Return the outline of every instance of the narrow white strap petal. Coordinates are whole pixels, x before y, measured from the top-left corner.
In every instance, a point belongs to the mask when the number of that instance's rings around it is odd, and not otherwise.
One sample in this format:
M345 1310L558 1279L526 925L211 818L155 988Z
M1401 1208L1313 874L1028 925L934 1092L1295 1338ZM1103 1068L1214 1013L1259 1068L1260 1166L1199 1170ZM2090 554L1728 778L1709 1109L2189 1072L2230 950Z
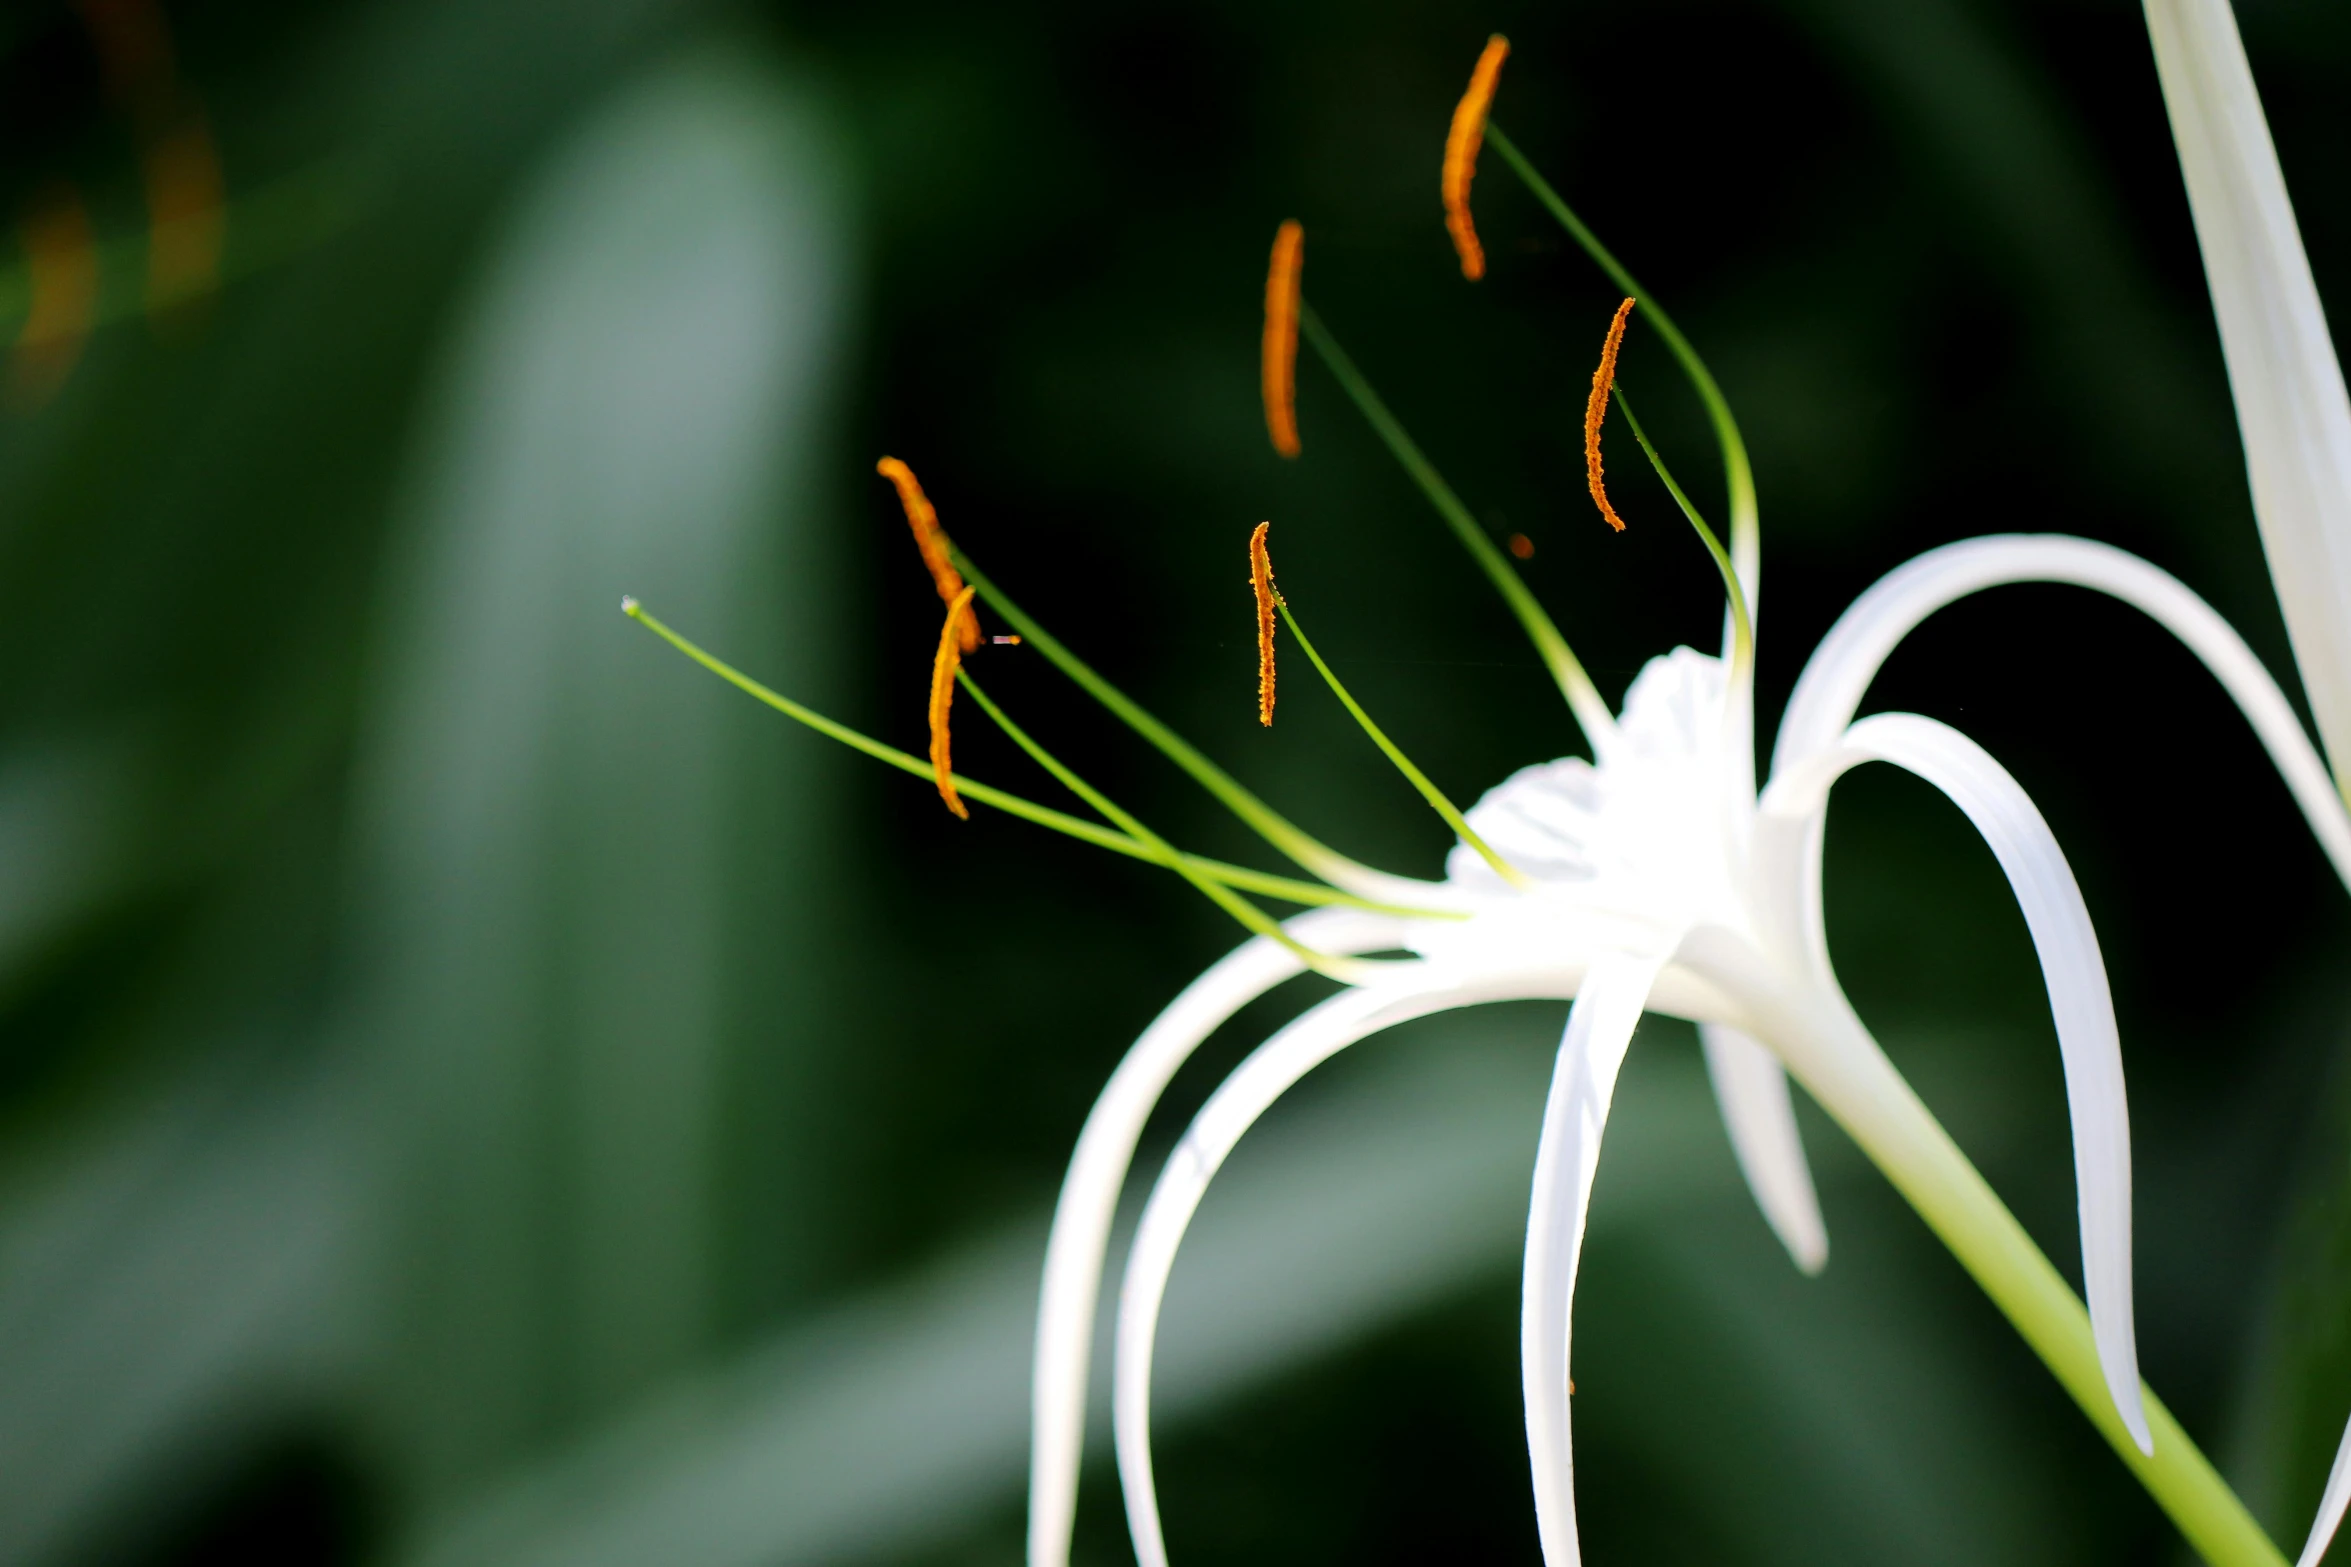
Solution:
M1851 766L1877 759L1903 767L1939 788L1965 813L1992 849L2024 914L2043 972L2061 1050L2072 1128L2087 1302L2101 1365L2118 1413L2142 1452L2152 1452L2137 1366L2132 1293L2131 1168L2127 1109L2118 1033L2102 956L2076 881L2050 829L2019 784L1971 739L1936 721L1910 714L1882 714L1851 726L1841 745L1775 778L1760 807L1774 832L1818 818L1830 783Z
M2347 1426L2344 1437L2339 1447L2308 1538L2296 1567L2317 1567L2342 1521L2351 1498L2351 1426Z
M1344 991L1302 1014L1252 1053L1208 1100L1167 1161L1139 1222L1121 1291L1113 1383L1113 1424L1118 1462L1138 1567L1166 1567L1167 1559L1156 1496L1149 1439L1151 1369L1160 1307L1182 1237L1212 1178L1245 1131L1298 1080L1338 1051L1378 1031L1420 1016L1480 1002L1573 993L1576 975L1565 969L1548 982L1526 976L1495 975L1464 983L1415 989L1391 985Z
M1828 1259L1828 1239L1793 1109L1787 1075L1778 1058L1756 1040L1722 1024L1701 1024L1699 1031L1712 1084L1737 1161L1767 1221L1801 1272L1818 1275Z
M2065 583L2102 591L2134 606L2167 628L2204 662L2246 716L2345 884L2351 887L2351 814L2295 713L2269 673L2226 621L2175 578L2133 555L2107 545L2059 535L1997 535L1963 541L1922 555L1891 572L1854 601L1813 653L1787 706L1775 747L1774 773L1837 744L1885 658L1908 633L1937 609L1987 587L2029 581Z
M1521 1350L1525 1413L1540 1542L1547 1567L1580 1567L1580 1551L1574 1501L1569 1382L1573 1294L1598 1158L1616 1080L1662 960L1610 954L1594 963L1570 1011L1548 1095L1532 1188L1522 1289Z
M1032 1446L1028 1552L1029 1567L1066 1567L1074 1519L1096 1301L1116 1204L1143 1128L1172 1077L1209 1034L1247 1003L1303 971L1295 953L1262 936L1247 942L1199 976L1148 1027L1110 1077L1083 1126L1058 1198L1047 1248L1038 1314L1032 1396ZM1285 925L1302 943L1333 954L1353 954L1400 945L1404 933L1399 920L1332 908L1297 917Z
M2246 453L2255 513L2290 638L2326 751L2340 767L2351 766L2351 406L2247 59L2227 0L2148 0L2145 6L2158 68L2207 274Z

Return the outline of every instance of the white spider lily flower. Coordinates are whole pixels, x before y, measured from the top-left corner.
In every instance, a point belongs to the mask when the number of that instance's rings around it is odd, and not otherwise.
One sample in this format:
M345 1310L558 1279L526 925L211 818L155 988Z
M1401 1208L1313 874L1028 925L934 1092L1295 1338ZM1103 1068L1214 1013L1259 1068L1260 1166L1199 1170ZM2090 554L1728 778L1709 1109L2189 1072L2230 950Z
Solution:
M2351 765L2351 406L2274 147L2228 0L2145 0L2155 57L2201 248L2244 442L2255 512L2295 656L2323 744L2340 780Z
M2175 579L2127 553L2077 538L2012 536L1972 540L1922 556L1863 594L1826 638L1799 683L1763 797L1743 796L1722 739L1732 725L1723 661L1684 648L1651 662L1635 682L1599 763L1570 759L1523 769L1468 812L1470 826L1534 886L1515 888L1465 845L1451 851L1445 881L1413 892L1413 901L1471 914L1451 922L1322 910L1291 923L1295 934L1335 953L1407 948L1421 957L1315 1006L1255 1051L1204 1106L1169 1158L1146 1205L1127 1265L1115 1341L1114 1430L1131 1525L1142 1567L1166 1563L1148 1445L1150 1363L1160 1302L1182 1235L1212 1176L1250 1125L1313 1067L1373 1032L1431 1013L1502 999L1573 998L1539 1144L1523 1287L1522 1356L1539 1525L1552 1567L1577 1562L1567 1396L1570 1307L1589 1193L1618 1067L1644 1008L1705 1026L1727 1123L1760 1203L1801 1267L1818 1267L1826 1244L1781 1074L1783 1061L1886 1170L2014 1316L2080 1311L2037 1253L2010 1278L1999 1271L2031 1246L1911 1093L1845 1003L1828 964L1818 890L1825 797L1836 776L1865 761L1891 761L1944 790L1985 836L2020 901L2050 990L2072 1115L2090 1333L2059 1369L2078 1398L2094 1388L2109 1427L2144 1463L2210 1471L2138 1381L2131 1311L2129 1139L2119 1044L2096 938L2063 854L2019 785L1986 754L1947 725L1908 713L1852 719L1869 679L1902 636L1939 606L1998 583L2054 580L2098 589L2135 605L2183 638L2242 707L2337 866L2351 882L2351 821L2279 689L2225 621ZM1116 1196L1154 1101L1192 1049L1244 1004L1302 969L1298 959L1259 937L1201 976L1143 1036L1088 1117L1056 1213L1038 1325L1031 1567L1064 1567L1074 1501L1094 1303ZM2229 1551L2253 1527L2240 1511L2204 1543L2217 1560L2260 1559Z

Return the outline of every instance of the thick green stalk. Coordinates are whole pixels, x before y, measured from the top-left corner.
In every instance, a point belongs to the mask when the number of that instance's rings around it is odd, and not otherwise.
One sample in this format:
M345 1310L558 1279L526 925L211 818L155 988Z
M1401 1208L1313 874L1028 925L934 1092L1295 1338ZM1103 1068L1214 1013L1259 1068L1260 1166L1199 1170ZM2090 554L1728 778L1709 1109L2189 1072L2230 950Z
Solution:
M2141 1388L2154 1451L2143 1455L2116 1410L2102 1369L2088 1313L2068 1284L1908 1085L1839 994L1793 996L1765 987L1769 1000L1754 1022L1804 1084L1872 1159L2006 1316L2195 1550L2215 1567L2283 1567L2286 1559L2152 1391Z
M1310 307L1300 304L1301 331L1389 449L1493 583L1526 630L1586 734L1596 743L1614 729L1614 720L1600 694L1550 617L1464 504L1432 466Z

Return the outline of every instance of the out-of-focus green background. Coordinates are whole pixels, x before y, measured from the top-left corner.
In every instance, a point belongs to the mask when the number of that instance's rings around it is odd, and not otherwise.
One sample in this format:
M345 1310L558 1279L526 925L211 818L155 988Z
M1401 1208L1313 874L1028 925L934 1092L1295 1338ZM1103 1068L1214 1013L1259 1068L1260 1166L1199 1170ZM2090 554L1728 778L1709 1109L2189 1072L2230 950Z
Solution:
M0 1562L760 1567L1017 1559L1030 1310L1047 1203L1089 1098L1135 1031L1236 933L1177 883L981 811L973 819L728 692L618 615L624 590L792 695L917 751L937 608L874 457L911 460L958 539L1066 639L1318 834L1395 869L1434 871L1445 837L1323 696L1294 674L1275 730L1257 729L1243 541L1268 516L1285 588L1361 697L1457 799L1577 743L1528 648L1317 365L1302 365L1303 463L1267 451L1255 398L1259 287L1274 224L1305 221L1309 296L1490 528L1534 542L1528 575L1613 698L1646 657L1715 631L1713 577L1657 486L1620 457L1616 538L1584 499L1576 418L1613 295L1490 156L1476 198L1493 274L1464 285L1439 226L1435 170L1451 105L1488 30L1515 40L1495 116L1684 321L1746 421L1764 501L1766 713L1845 601L1915 551L1983 530L2072 530L2144 552L2205 594L2289 671L2140 14L2123 0L1565 4L722 5L683 0L24 0L0 18L0 155L16 236L0 275L0 1367ZM2343 899L2246 731L2189 657L2127 611L2071 590L2009 588L1936 618L1872 695L1968 729L2030 787L2074 860L2114 976L2131 1082L2145 1368L2283 1541L2297 1548L2351 1396L2351 1060ZM1577 1329L1579 1487L1589 1561L2122 1563L2178 1560L2169 1529L1997 1317L1830 1126L1804 1107L1835 1252L1818 1282L1793 1273L1736 1180L1686 1028L1658 1021L1637 1042L1603 1165ZM1234 1159L1176 1272L1159 1383L1163 1491L1177 1554L1232 1562L1535 1561L1516 1389L1515 1258L1557 1007L1505 1007L1401 1030L1319 1073ZM2060 1074L2027 938L1989 854L1922 784L1866 774L1839 789L1830 846L1832 945L1861 1010L2061 1266L2078 1256ZM2248 0L2240 14L2324 294L2351 311L2351 13L2321 0ZM1257 857L1211 805L1019 651L985 653L991 689L1117 798L1189 846ZM1691 402L1636 319L1624 374L1702 505L1719 487ZM1153 1150L1296 995L1251 1008L1180 1081ZM1116 1492L1093 1465L1079 1558L1125 1559ZM1049 797L1007 743L966 722L960 764Z

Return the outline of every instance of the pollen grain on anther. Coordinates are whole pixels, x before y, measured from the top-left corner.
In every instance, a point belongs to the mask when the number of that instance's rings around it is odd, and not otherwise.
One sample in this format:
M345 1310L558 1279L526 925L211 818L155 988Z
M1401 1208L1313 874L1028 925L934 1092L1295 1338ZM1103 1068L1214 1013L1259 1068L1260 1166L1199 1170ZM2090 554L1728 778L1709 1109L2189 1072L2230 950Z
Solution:
M969 813L954 785L951 755L950 715L957 675L967 638L973 637L971 602L977 588L964 585L950 601L935 655L929 701L929 754L938 791L947 808L959 818L968 819Z
M1447 227L1458 253L1463 277L1473 281L1484 276L1486 258L1471 215L1470 193L1489 111L1510 46L1506 38L1495 33L1489 39L1473 71L1471 81L1455 109L1446 145L1441 174L1441 192Z
M1627 296L1617 308L1605 338L1599 363L1594 373L1584 421L1584 437L1588 487L1601 514L1614 530L1622 533L1626 525L1612 505L1605 490L1600 438L1627 320L1637 300Z
M1274 449L1285 458L1298 458L1301 448L1295 417L1295 380L1302 265L1302 227L1295 219L1282 222L1273 241L1265 290L1264 323L1261 353L1261 385L1267 429Z
M877 462L876 471L894 484L922 559L943 602L952 602L966 585L949 558L949 541L938 523L937 514L912 471L902 460L886 455ZM975 651L982 641L976 612L967 609L961 620L960 645L963 652Z
M1260 522L1254 530L1249 541L1251 581L1256 607L1259 661L1258 706L1261 725L1271 727L1275 703L1275 613L1277 601L1267 544L1270 522Z
M1514 532L1507 537L1506 545L1511 555L1522 561L1532 559L1536 551L1532 540L1523 533Z

